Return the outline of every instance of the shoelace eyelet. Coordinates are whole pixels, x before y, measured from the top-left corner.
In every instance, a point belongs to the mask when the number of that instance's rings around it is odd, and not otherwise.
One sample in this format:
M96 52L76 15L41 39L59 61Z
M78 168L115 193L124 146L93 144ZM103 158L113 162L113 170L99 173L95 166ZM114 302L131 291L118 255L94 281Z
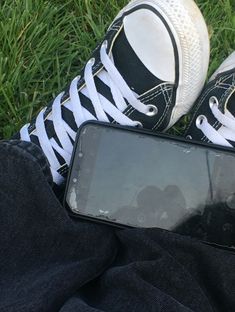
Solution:
M196 124L197 128L200 128L202 126L203 122L207 121L207 120L206 116L202 115L199 115L196 120Z
M96 58L92 58L88 61L89 65L90 63L92 67L94 65L96 60L94 59Z
M157 115L158 111L158 108L155 106L151 104L147 105L147 111L146 115L150 117Z
M73 80L73 81L77 81L78 84L79 80L80 82L81 76L80 75L76 76Z
M102 44L102 48L107 49L108 47L108 41L106 39Z
M137 128L143 128L143 124L141 122L137 121L135 121L136 125L134 126Z
M211 97L210 97L209 101L209 105L211 109L215 106L218 108L219 104L217 97L213 96Z

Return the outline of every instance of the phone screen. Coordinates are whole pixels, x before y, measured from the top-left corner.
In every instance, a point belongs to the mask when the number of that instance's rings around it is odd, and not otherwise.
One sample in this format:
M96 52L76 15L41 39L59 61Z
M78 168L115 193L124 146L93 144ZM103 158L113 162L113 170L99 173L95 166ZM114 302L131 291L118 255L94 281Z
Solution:
M199 145L162 136L146 134L140 132L106 125L88 124L81 129L75 150L66 195L66 203L73 212L77 214L120 225L149 228L155 227L180 233L208 241L231 246L234 242L235 222L235 154L230 151Z

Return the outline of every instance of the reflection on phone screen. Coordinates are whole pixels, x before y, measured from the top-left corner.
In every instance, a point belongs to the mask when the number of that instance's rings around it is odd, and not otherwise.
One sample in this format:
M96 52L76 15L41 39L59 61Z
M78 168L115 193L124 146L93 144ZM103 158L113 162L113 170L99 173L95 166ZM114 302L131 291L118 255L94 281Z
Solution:
M166 139L157 136L145 135L130 131L92 125L87 127L81 134L74 161L74 169L71 174L67 197L67 201L72 210L81 214L120 224L139 227L156 227L189 235L202 239L223 244L231 245L234 235L233 224L232 220L235 216L235 155L229 152L183 142ZM81 157L76 157L79 152Z

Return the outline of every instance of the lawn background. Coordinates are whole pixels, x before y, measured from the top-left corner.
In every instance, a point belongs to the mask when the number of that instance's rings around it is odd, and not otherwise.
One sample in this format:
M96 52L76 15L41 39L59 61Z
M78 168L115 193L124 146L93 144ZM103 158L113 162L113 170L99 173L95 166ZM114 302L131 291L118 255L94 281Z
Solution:
M31 120L32 116L38 113L41 108L66 87L73 78L78 75L81 68L96 45L102 38L106 29L118 12L127 2L126 0L57 0L50 1L40 0L1 0L0 5L0 139L11 137L22 125ZM197 3L202 11L207 23L211 40L211 61L208 76L219 66L223 59L235 49L235 0L196 0ZM176 133L180 133L187 118L184 118L179 125L175 127Z

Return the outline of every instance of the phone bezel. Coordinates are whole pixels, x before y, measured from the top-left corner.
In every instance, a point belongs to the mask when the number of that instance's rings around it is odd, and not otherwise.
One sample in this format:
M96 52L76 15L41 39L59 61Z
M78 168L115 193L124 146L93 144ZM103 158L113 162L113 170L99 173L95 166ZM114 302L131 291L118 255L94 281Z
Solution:
M194 140L188 140L184 138L172 135L156 132L152 132L145 129L119 125L120 124L115 124L97 121L91 120L93 121L87 121L82 124L79 128L77 134L71 159L65 191L63 202L63 204L66 209L71 217L78 218L85 221L90 221L107 225L117 228L121 229L126 228L142 228L118 223L113 221L110 221L87 215L82 214L73 210L66 201L67 193L69 186L70 179L72 172L73 164L75 157L80 138L81 138L80 134L84 129L85 127L95 125L101 127L107 127L140 134L156 137L170 141L176 141L180 143L197 146L204 147L210 150L219 150L223 152L230 153L234 155L234 149L229 147L224 147L216 144L201 142Z

